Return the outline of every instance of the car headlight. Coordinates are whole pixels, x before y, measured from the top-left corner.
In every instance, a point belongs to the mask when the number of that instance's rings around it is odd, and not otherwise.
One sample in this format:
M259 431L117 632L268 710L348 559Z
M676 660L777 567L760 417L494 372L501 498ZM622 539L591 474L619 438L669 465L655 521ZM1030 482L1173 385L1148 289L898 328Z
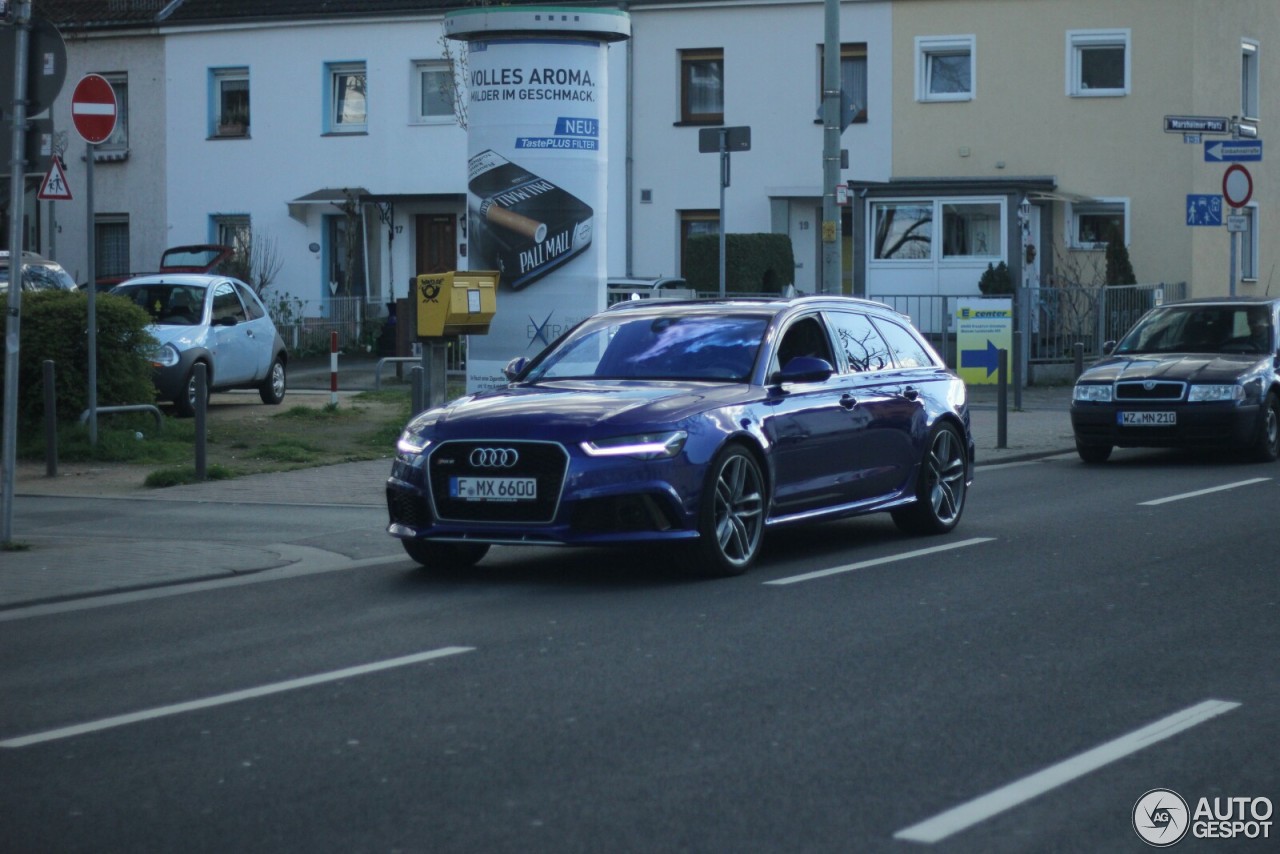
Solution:
M581 443L582 450L587 454L594 457L625 456L641 459L662 459L674 457L681 452L688 435L685 431L666 431L668 432L640 434L585 441Z
M1232 384L1230 385L1192 385L1189 390L1188 397L1188 402L1237 401L1244 400L1244 386Z
M1077 401L1107 403L1113 400L1111 384L1081 383L1075 385L1073 399Z
M396 444L397 451L404 454L413 455L421 455L431 443L431 439L409 426L401 434Z
M179 363L180 357L178 350L171 344L166 343L153 352L152 357L152 364L157 367L171 367Z

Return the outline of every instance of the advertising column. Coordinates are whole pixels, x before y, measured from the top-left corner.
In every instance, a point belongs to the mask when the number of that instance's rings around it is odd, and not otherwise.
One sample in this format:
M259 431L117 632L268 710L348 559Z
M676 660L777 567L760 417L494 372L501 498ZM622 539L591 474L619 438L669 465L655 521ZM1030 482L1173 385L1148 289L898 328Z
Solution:
M534 355L566 329L605 306L608 46L630 36L630 18L622 11L537 7L485 7L449 13L444 22L446 36L466 42L468 169L467 269L497 271L500 277L495 314L488 335L468 338L467 387L470 392L506 383L500 369L513 357Z

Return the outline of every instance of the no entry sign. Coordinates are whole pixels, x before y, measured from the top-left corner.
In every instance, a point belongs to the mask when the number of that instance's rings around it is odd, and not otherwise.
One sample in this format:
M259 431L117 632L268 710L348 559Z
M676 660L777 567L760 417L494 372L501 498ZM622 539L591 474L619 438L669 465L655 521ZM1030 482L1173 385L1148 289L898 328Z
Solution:
M73 122L77 131L86 142L93 144L101 143L110 137L115 128L117 113L117 104L115 94L109 82L101 75L87 74L79 81L74 90L71 105Z

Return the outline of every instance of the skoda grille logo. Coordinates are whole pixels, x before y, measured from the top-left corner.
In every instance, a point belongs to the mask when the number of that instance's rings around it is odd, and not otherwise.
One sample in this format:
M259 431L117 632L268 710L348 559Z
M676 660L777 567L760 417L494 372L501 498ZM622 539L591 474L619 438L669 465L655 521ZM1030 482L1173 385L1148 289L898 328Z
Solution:
M469 457L469 462L472 467L479 468L512 468L519 462L519 454L515 449L507 448L474 448Z
M1147 792L1134 804L1132 820L1134 829L1143 841L1154 847L1169 847L1182 839L1188 830L1190 816L1186 802L1180 795L1169 789L1157 788Z
M1145 390L1150 391L1154 389L1156 384L1154 380L1146 380L1142 383Z

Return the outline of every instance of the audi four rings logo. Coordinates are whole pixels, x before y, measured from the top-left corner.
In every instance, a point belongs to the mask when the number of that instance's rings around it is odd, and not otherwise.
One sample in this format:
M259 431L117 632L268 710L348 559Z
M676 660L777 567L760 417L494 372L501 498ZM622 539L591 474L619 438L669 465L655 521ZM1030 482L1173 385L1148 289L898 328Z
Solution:
M472 467L481 468L512 468L519 462L519 455L517 450L509 448L474 448L469 457L469 462Z

